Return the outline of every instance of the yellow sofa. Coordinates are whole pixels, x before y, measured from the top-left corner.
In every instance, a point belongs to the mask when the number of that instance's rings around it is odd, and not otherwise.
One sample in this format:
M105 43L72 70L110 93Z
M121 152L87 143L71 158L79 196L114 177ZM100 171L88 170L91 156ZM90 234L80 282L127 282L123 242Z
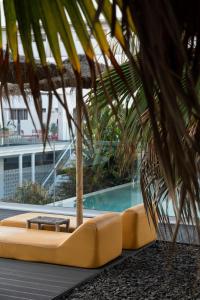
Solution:
M25 213L13 216L0 221L0 226L18 227L25 228L26 228L27 224L27 220L40 216L54 217L57 218L68 218L70 219L69 232L73 232L76 228L76 217L74 216L69 216L63 215L57 214L59 215L46 213L34 212L28 212L30 213ZM55 227L50 225L43 225L43 228L46 230L55 230ZM65 231L66 227L66 225L61 225L60 228L61 231ZM37 229L37 225L32 223L31 228L36 229ZM91 218L84 218L83 221L84 222L88 221Z
M101 266L114 259L120 255L122 251L122 231L121 216L116 213L110 213L98 216L87 221L72 233L57 232L42 230L29 229L16 227L0 226L0 257L24 260L66 265L87 268L96 268Z
M153 222L147 218L143 204L141 204L130 208L126 210L121 214L122 220L122 231L123 241L122 245L123 249L137 249L142 247L155 240L156 240L156 231ZM70 232L73 232L76 228L76 216L57 215L53 214L48 214L36 212L26 213L7 218L1 221L0 224L2 226L17 227L26 228L27 220L35 217L42 216L55 217L70 218ZM47 230L55 230L55 226L45 225L42 227ZM37 225L33 224L30 226L34 229L37 229ZM84 218L83 221L84 223L91 219L89 218ZM66 227L61 225L61 231L64 231Z
M149 243L155 240L156 240L156 231L153 223L149 215L149 221L145 211L145 209L143 204L141 204L130 208L126 210L122 213L122 227L123 245L123 249L136 249L140 248Z

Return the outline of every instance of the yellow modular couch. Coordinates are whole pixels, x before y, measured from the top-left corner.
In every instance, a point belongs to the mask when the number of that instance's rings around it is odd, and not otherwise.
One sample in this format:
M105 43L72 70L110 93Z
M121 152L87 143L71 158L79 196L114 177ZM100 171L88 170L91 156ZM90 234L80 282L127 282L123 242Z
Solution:
M123 231L122 229L123 241L123 249L136 249L140 248L149 243L155 240L156 240L156 231L153 223L151 219L149 221L147 215L146 217L145 209L143 204L141 204L130 208L126 210L122 213L122 223Z
M0 226L0 257L24 260L50 263L74 266L88 268L94 268L99 267L119 256L122 250L122 232L121 215L114 213L109 213L88 220L72 233L57 232L44 230L29 229L16 227Z
M153 223L147 218L143 204L141 204L130 208L124 211L121 215L122 217L123 249L136 249L140 248L149 243L156 240L156 232ZM0 224L2 226L17 227L21 227L26 228L27 220L35 217L42 216L55 217L70 218L70 232L74 231L76 227L76 217L72 216L49 214L34 212L30 213L26 213L7 218L1 221ZM42 227L47 230L55 230L55 226L45 225ZM65 229L65 225L60 225L61 231ZM36 229L38 225L32 224L32 228ZM87 222L90 218L84 218L83 222Z
M66 218L70 219L70 221L69 232L73 232L76 228L76 217L74 216L69 216L63 215L57 214L59 215L54 214L35 212L31 212L29 213L25 213L9 217L1 221L0 220L0 225L3 226L17 227L26 228L27 224L27 220L40 216L44 216L58 218ZM47 225L43 225L43 228L46 230L55 230L55 226ZM61 225L60 228L61 231L65 231L66 227L66 225ZM36 229L37 229L37 225L32 223L31 228ZM83 222L85 222L91 218L85 218L84 217Z

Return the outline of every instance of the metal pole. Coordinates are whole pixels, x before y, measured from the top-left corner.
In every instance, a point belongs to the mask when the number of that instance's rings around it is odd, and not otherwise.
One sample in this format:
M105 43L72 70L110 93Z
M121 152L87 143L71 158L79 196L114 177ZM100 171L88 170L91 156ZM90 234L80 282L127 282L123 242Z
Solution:
M21 153L19 156L19 186L22 187L23 183L23 156Z
M32 153L31 156L31 177L32 183L35 183L35 153Z
M55 207L56 197L56 174L55 159L56 161L55 154L55 140L54 142L53 146L54 144L53 151L53 161L54 175L54 182L53 197L54 205Z
M77 117L76 122L77 120L76 139L76 207L77 223L77 227L81 225L83 222L83 167L82 146L82 116L83 114L81 100L82 102L82 90L79 85L79 89L77 86L76 91L76 109Z

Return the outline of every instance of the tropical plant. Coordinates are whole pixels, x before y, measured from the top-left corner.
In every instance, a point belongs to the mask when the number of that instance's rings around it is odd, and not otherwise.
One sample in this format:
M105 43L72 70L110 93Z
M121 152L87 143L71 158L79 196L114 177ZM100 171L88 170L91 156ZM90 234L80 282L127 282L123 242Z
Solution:
M6 131L5 132L9 131L9 128L7 127L3 127L1 128L0 126L0 131L2 132Z
M98 104L101 104L101 99L98 99L98 93L99 89L97 84L96 98L92 101L92 95L89 99L91 100L87 102L88 113L90 116L90 132L88 132L86 124L84 127L83 157L85 166L89 165L93 170L94 174L90 185L97 189L116 185L131 182L136 174L135 175L134 165L137 159L137 155L134 144L129 140L122 142L124 134L122 127L126 119L127 110L121 107L118 112L118 117L120 117L121 126L119 126L115 116L112 114L112 110L107 106L98 110ZM128 155L129 159L125 160Z
M26 182L22 187L18 187L15 194L14 198L16 202L28 204L43 205L54 202L53 201L53 200L49 195L48 191L40 185L36 183Z
M183 222L188 221L188 211L190 211L188 199L186 198L185 203L182 207L182 215L179 216L180 212L180 200L183 201L183 181L177 176L174 183L175 199L173 199L166 181L164 173L158 159L159 155L155 146L154 136L151 124L148 104L144 90L143 83L136 69L134 73L134 79L130 89L128 89L125 83L121 80L121 76L113 69L107 73L103 74L101 80L97 82L97 87L89 93L88 98L90 110L92 107L92 116L96 115L102 124L100 116L105 109L109 110L107 122L100 126L102 131L106 127L113 118L112 107L117 111L117 116L120 117L121 133L118 137L119 139L119 146L128 145L134 141L135 149L135 153L141 153L142 157L141 172L140 176L144 202L151 208L149 212L153 214L153 208L152 204L157 206L157 212L164 223L170 225L169 219L166 210L162 209L164 203L167 208L172 200L176 218ZM130 67L130 61L127 60L120 66L126 81L130 80L132 70ZM191 136L194 134L194 122L191 123L184 109L182 113ZM124 163L127 164L130 162L130 154L123 149L124 157ZM108 108L106 99L104 98L105 93L110 95L110 107ZM173 237L175 240L178 230L177 226ZM194 221L194 216L192 216L191 221ZM101 131L97 130L98 135ZM124 138L126 141L124 144Z
M50 127L50 131L52 134L56 134L58 131L58 126L54 123L52 123Z
M57 124L53 123L52 123L50 127L50 131L51 135L52 138L57 139L58 137L58 128Z
M114 157L109 156L109 159L102 164L94 165L85 165L83 169L84 179L84 183L83 188L84 194L85 194L122 184L129 183L132 181L134 172L136 176L136 168L128 168L121 174L120 166ZM59 200L61 200L75 196L76 186L76 170L75 165L74 167L66 168L58 171L58 174L65 174L70 177L70 181L63 183L56 187L56 195Z
M77 200L78 224L82 221L82 144L82 117L84 112L87 122L88 117L82 96L83 81L81 77L81 66L69 25L71 21L89 62L92 78L91 85L95 83L95 77L98 72L95 66L96 57L91 41L91 34L95 38L102 52L107 67L111 62L121 79L120 84L125 84L133 99L133 111L130 115L130 121L136 117L141 125L139 128L142 136L150 132L153 138L153 145L150 150L154 148L164 182L177 209L177 225L182 220L193 221L193 215L198 226L199 222L197 214L200 205L199 180L199 151L200 105L199 101L200 79L200 4L199 0L184 1L180 0L156 0L152 1L142 0L114 1L106 0L102 1L82 0L69 1L65 0L36 0L32 1L20 0L3 0L4 6L8 44L8 49L4 57L2 49L2 42L0 42L1 53L0 58L0 75L1 87L6 87L6 83L13 78L8 71L9 56L7 52L11 50L14 64L15 80L18 84L27 107L30 111L24 88L24 82L29 82L45 139L47 134L42 125L42 114L40 92L40 77L34 60L31 39L33 32L42 66L49 88L49 110L47 128L49 127L50 114L52 103L52 92L58 96L56 92L54 82L51 78L51 67L47 64L41 31L41 25L43 27L52 51L60 75L62 86L66 85L64 79L65 70L61 59L58 36L61 37L72 65L72 77L71 81L75 82L77 97L77 148ZM110 47L103 26L100 21L102 14L111 32L123 49L129 61L130 76L127 81L122 68L118 64ZM133 84L141 84L144 92L147 110L142 115L139 109L140 105L131 90ZM18 30L20 34L26 59L25 63L20 64L18 52ZM110 106L120 126L120 120L117 116L118 96L114 107L109 94L105 93L105 99ZM137 47L131 48L130 38L137 33ZM64 98L59 100L64 107L70 120L66 98L64 92ZM152 212L152 202L145 197L145 204ZM180 197L177 197L177 182L180 182ZM153 152L146 148L148 155ZM143 126L147 121L150 126Z

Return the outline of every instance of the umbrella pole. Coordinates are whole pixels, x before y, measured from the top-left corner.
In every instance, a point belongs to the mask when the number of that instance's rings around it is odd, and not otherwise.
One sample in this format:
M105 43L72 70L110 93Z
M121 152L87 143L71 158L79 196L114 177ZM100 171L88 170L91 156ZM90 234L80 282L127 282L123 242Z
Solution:
M82 145L82 127L83 129L82 120L82 116L83 114L81 102L82 98L82 91L80 88L76 88L76 110L77 118L76 139L76 213L77 221L76 219L77 227L81 225L83 222L83 164Z

